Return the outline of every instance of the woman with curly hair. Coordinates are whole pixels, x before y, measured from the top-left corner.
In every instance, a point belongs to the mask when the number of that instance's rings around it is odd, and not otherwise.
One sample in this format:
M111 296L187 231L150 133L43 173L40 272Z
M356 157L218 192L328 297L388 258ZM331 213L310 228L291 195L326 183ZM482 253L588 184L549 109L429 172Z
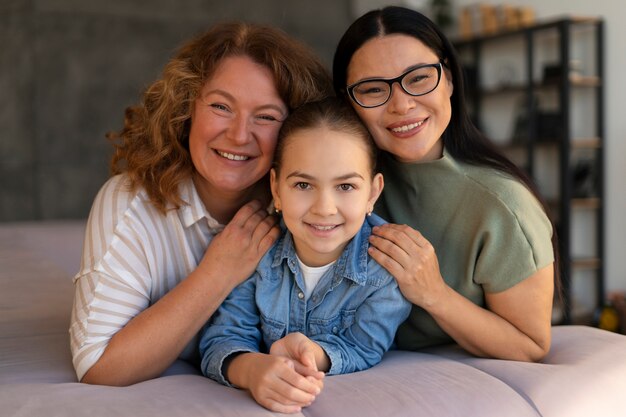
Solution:
M179 357L193 363L198 357L196 335L232 289L251 275L260 259L279 236L276 220L267 213L271 198L267 175L271 166L279 128L290 111L303 104L332 94L332 85L327 71L311 50L276 28L242 23L223 23L185 44L165 67L161 78L146 89L141 105L127 109L123 130L108 137L114 141L115 153L111 162L113 176L102 188L94 201L87 226L81 268L75 278L75 295L70 331L73 360L79 381L96 384L127 385L159 376ZM303 384L315 392L315 383L304 380Z

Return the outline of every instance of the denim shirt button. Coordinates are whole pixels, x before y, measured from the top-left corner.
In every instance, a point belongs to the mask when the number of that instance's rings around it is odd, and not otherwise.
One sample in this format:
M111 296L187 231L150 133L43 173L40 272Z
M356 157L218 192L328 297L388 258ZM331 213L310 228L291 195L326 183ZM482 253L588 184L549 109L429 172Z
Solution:
M335 334L339 333L338 332L338 328L339 327L335 326L332 328L332 333Z
M297 295L299 299L303 299L304 298L304 294L303 292L299 292L298 295Z

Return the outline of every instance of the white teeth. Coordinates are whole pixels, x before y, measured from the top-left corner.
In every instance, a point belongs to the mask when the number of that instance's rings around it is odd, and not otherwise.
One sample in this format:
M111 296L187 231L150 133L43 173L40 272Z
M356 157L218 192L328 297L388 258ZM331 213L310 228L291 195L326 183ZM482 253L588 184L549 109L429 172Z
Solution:
M318 225L310 225L314 228L321 231L327 231L332 229L336 227L333 225L326 226Z
M219 151L217 151L218 154L223 157L230 160L237 161L242 161L247 160L250 158L249 157L242 155L237 155L225 152Z
M397 133L406 132L413 129L417 128L417 127L422 125L424 121L420 121L420 122L407 125L396 128L390 129L394 132Z

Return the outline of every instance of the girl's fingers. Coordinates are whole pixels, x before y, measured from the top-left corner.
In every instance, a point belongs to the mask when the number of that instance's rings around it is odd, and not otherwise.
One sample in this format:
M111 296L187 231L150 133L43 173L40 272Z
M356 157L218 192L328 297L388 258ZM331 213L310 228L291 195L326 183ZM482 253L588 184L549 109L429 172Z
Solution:
M305 377L312 377L318 380L322 380L324 377L324 372L315 369L309 365L305 365L300 363L296 361L295 364L295 370L301 375Z

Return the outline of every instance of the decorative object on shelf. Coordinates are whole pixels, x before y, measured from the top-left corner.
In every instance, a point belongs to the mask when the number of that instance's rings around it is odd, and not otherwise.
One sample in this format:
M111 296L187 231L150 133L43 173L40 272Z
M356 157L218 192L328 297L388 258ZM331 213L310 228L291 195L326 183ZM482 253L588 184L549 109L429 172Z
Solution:
M548 64L543 66L543 72L542 83L547 85L548 84L554 84L560 82L562 75L562 66L558 63ZM571 81L575 81L579 80L583 78L582 67L582 61L575 59L569 60L568 71L568 76Z
M497 33L500 29L500 22L498 18L497 10L496 6L493 6L485 4L480 4L479 8L482 21L482 34L493 34Z
M579 159L576 163L572 170L573 176L573 188L572 193L574 198L589 198L597 196L598 183L597 166L595 159L589 158L584 159Z
M530 125L531 107L536 109L536 103L537 99L533 96L533 106L528 106L528 100L524 98L524 99L518 101L515 108L514 124L511 136L511 143L515 145L521 145L526 144L529 137Z
M619 332L626 335L626 293L619 291L614 292L610 292L607 297L608 301L611 305L617 311L619 319L620 327Z
M533 8L526 6L514 6L507 4L495 5L491 5L484 3L477 3L462 8L459 17L459 34L461 38L466 39L474 36L495 34L502 31L510 31L519 29L531 25L535 23L535 13Z
M555 142L562 140L563 134L563 125L561 113L557 110L542 109L541 104L537 96L533 96L532 111L528 105L528 100L525 98L519 101L516 107L513 131L511 137L513 144L525 144L530 134L529 125L530 121L529 117L533 117L532 121L535 123L534 128L534 141L538 143Z
M613 332L618 332L620 329L620 319L618 311L609 302L596 311L594 315L594 325L599 328L605 330Z
M470 7L464 7L461 11L458 19L459 25L458 32L459 30L459 36L463 39L471 38L474 34L473 23L473 15L472 11Z
M498 65L496 76L499 87L504 88L509 87L514 85L517 78L517 73L516 68L514 64L509 62L503 62Z
M543 110L539 109L537 113L537 138L539 142L547 142L560 141L563 136L563 125L561 113L555 110Z

